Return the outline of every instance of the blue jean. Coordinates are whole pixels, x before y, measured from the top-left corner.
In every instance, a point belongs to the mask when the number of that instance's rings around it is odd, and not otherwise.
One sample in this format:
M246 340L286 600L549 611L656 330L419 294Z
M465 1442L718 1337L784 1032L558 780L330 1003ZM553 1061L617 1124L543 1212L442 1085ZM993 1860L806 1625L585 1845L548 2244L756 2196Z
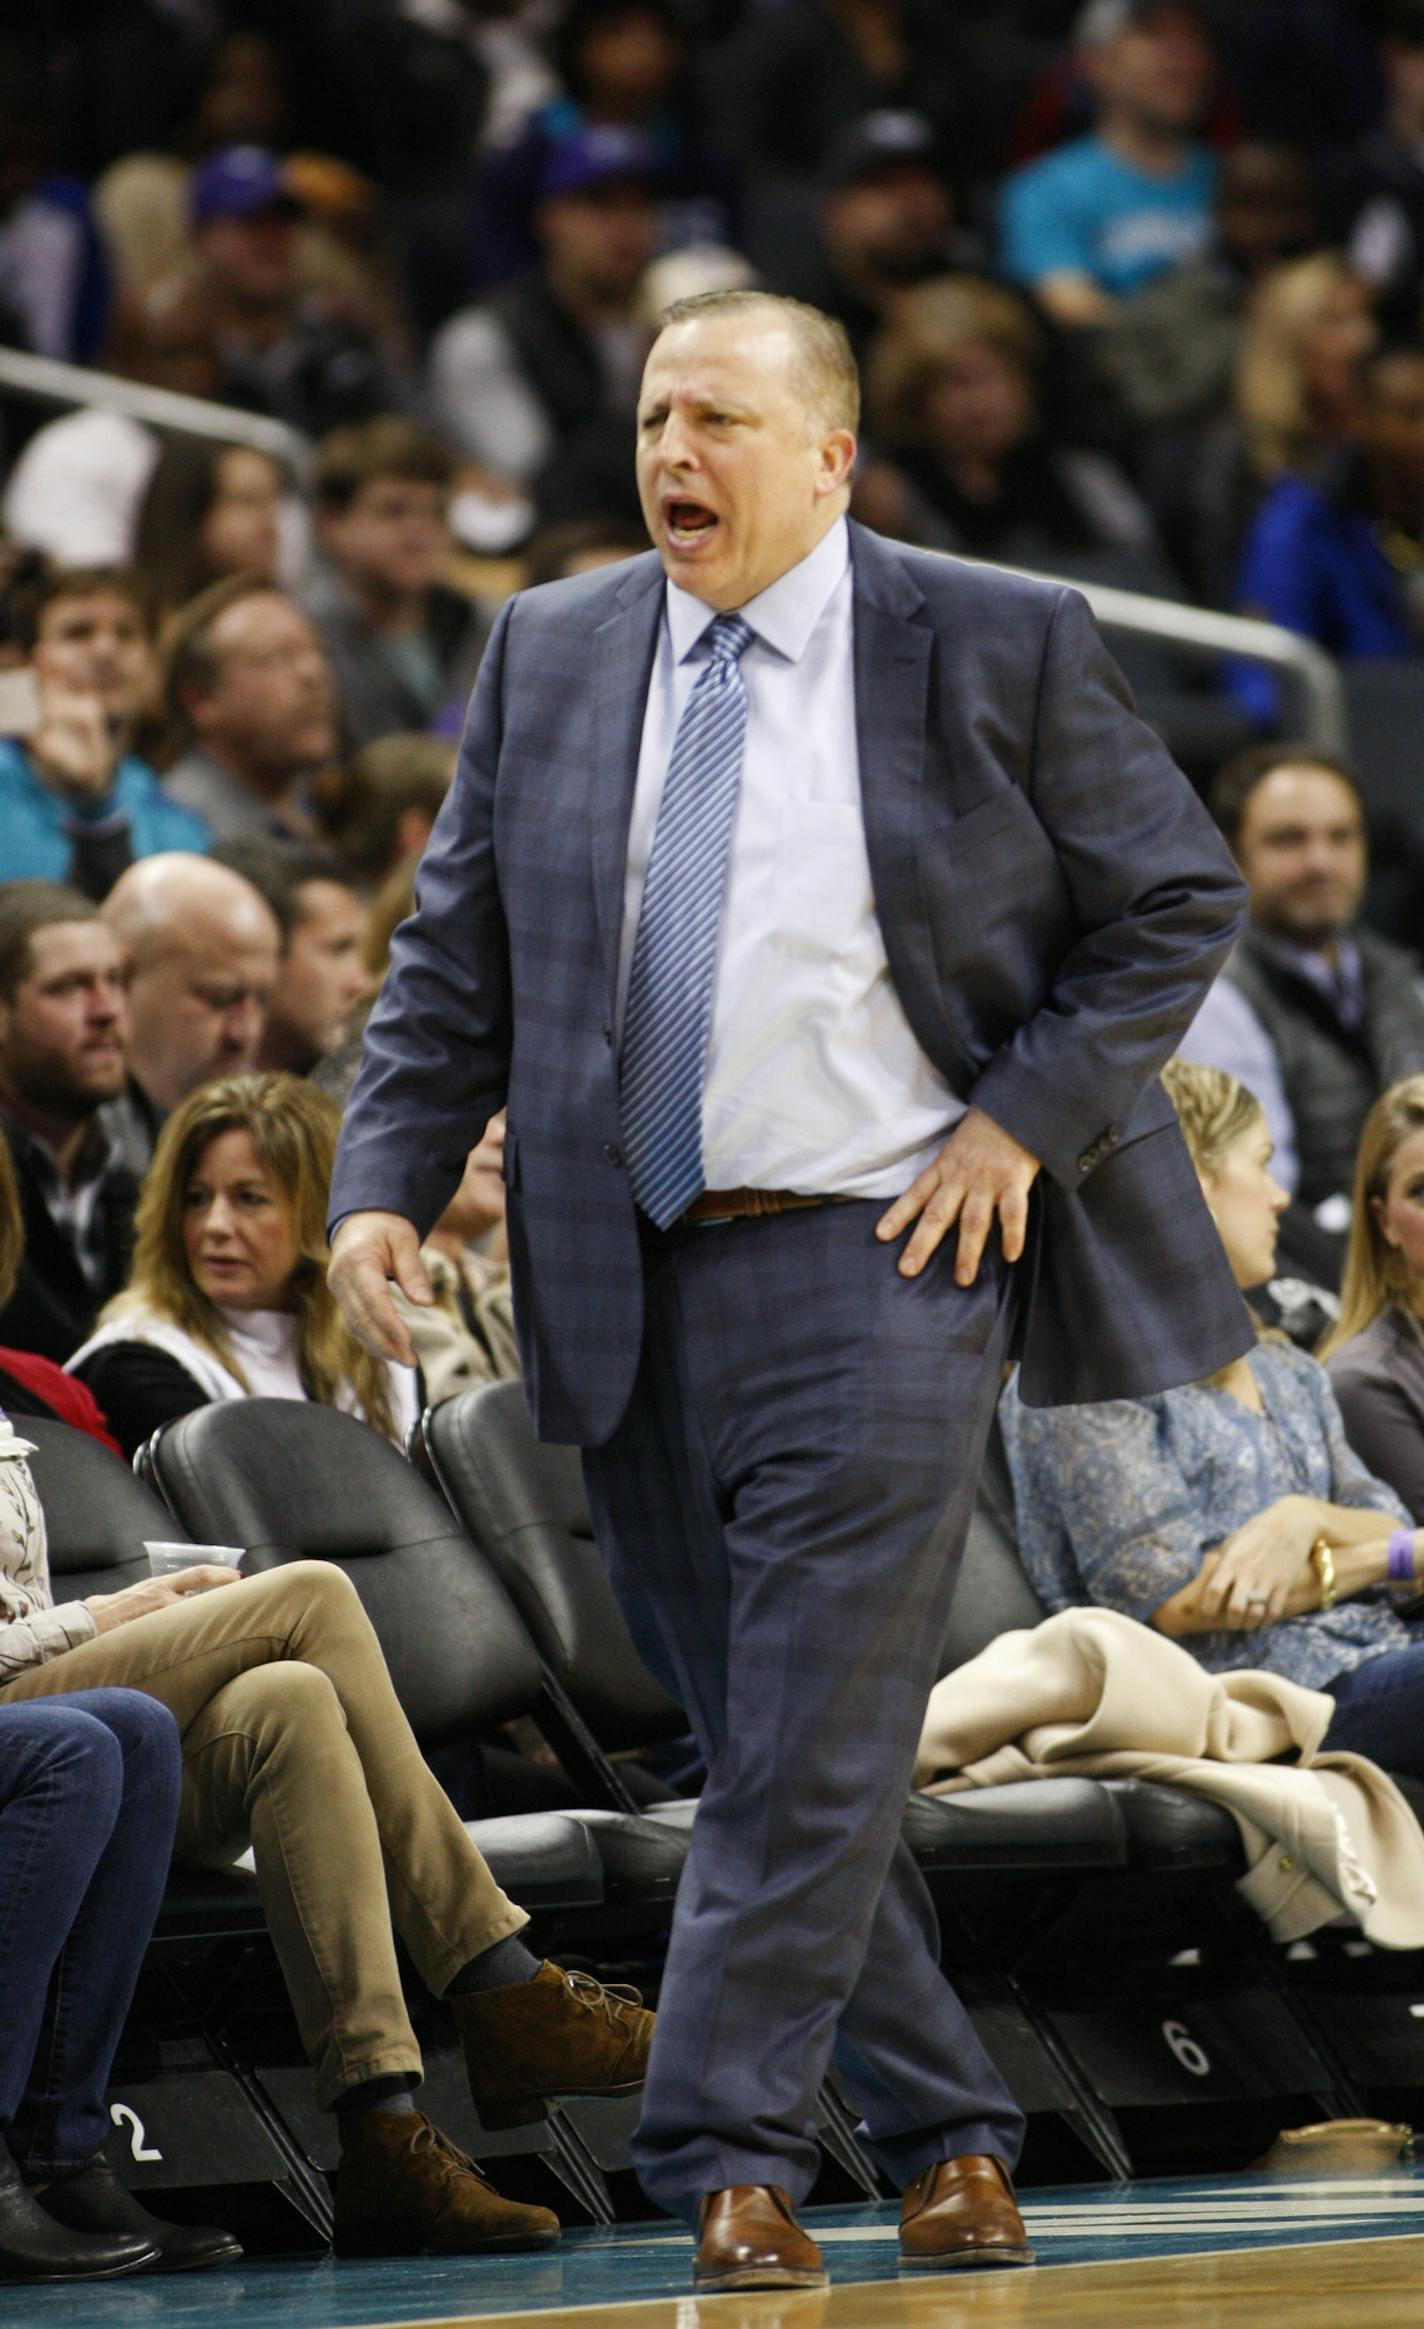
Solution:
M1321 1747L1359 1753L1389 1771L1424 1781L1424 1641L1367 1658L1354 1668L1334 1678L1327 1688L1337 1708Z
M177 1723L160 1703L128 1689L101 1689L0 1706L0 2134L23 2169L32 2176L54 2175L82 2165L99 2151L109 2130L105 2094L109 2072L162 1895L178 1812L181 1764Z

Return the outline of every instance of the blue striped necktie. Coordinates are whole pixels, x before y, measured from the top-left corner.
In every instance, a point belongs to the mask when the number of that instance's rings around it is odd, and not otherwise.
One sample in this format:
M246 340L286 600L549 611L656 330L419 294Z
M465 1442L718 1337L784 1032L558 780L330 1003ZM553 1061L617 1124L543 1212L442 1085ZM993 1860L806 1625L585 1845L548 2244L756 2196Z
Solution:
M625 1150L633 1198L658 1227L668 1227L704 1187L701 1132L704 1071L711 1019L718 935L747 725L747 700L739 659L755 634L739 614L717 615L707 633L711 651L679 720L656 821L634 945L620 1056L620 1098Z

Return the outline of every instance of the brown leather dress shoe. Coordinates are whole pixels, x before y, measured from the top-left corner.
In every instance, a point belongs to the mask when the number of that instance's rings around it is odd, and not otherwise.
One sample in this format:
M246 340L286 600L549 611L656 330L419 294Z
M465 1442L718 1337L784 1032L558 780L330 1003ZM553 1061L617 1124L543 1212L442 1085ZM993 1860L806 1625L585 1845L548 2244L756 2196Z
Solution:
M778 2186L737 2185L706 2194L700 2203L699 2224L700 2239L693 2280L699 2294L752 2289L819 2288L828 2285L820 2251L797 2223L787 2192Z
M463 2152L421 2113L369 2111L349 2113L335 2180L333 2248L342 2257L415 2254L462 2255L492 2250L515 2251L550 2245L560 2237L560 2222L550 2210L504 2199Z
M930 2165L910 2184L903 2196L900 2229L900 2261L902 2268L933 2270L1030 2265L1035 2260L1005 2167L992 2155L963 2155Z
M448 1997L461 2043L471 2095L484 2126L496 2130L537 2119L547 2098L557 2095L622 2095L636 2092L644 2080L654 2021L636 1991L607 1988L587 1974L568 1972L547 1961L533 1980L487 1991Z

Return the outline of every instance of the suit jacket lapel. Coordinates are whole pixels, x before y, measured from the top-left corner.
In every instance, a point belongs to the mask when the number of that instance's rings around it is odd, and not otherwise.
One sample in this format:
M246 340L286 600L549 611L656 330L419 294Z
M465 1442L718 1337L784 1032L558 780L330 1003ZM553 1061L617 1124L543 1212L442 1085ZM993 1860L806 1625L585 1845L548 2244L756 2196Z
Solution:
M873 887L892 980L915 1036L929 1057L958 1085L969 1066L944 1012L920 870L920 836L934 634L928 622L916 618L925 604L921 592L895 554L867 530L852 524L856 722L863 812Z
M632 570L613 614L595 631L593 684L595 760L589 794L594 892L600 940L608 973L610 1005L616 982L627 845L647 696L664 601L662 569L651 557Z

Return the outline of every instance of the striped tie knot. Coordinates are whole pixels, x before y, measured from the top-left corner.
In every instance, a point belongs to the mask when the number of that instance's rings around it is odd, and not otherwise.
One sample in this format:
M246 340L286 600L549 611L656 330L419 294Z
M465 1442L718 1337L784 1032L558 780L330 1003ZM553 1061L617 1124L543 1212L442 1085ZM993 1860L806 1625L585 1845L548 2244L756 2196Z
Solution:
M735 665L755 635L751 627L738 612L718 613L706 634L709 643L711 663L725 667Z

